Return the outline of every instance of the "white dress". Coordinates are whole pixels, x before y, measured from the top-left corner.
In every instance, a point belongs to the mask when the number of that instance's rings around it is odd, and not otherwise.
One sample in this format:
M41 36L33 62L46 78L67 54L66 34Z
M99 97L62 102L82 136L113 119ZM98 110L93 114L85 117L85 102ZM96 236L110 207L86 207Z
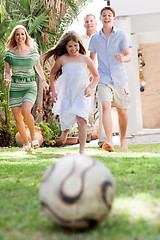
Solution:
M68 63L63 66L62 67L62 73L58 79L57 80L55 86L57 94L57 102L54 104L53 109L53 113L60 116L61 130L63 131L67 129L71 129L74 124L76 121L76 116L82 117L83 118L87 121L88 121L90 98L91 97L85 97L84 94L85 88L89 85L89 81L87 69L87 65L85 63L79 62L71 62L73 63Z

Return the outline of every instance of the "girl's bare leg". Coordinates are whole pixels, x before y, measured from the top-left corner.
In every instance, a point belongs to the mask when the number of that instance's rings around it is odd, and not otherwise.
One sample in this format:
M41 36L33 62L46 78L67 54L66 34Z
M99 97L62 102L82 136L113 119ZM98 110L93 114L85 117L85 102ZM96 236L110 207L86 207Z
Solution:
M79 139L80 145L80 154L84 154L85 152L85 146L87 135L87 124L85 119L81 117L79 117L77 116L78 132Z
M63 131L60 137L60 142L63 144L67 143L66 142L69 130L70 129L65 129L67 130Z

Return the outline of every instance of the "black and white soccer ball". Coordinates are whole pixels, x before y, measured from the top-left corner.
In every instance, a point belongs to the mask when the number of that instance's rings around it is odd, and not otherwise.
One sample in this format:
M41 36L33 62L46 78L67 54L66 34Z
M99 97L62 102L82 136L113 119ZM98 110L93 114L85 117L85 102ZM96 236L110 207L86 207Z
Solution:
M111 173L105 165L98 160L88 156L84 155L80 155L68 155L61 158L54 164L48 168L43 177L40 187L40 193L39 191L40 201L42 206L50 216L55 224L71 228L86 228L94 225L98 223L104 219L110 211L114 197L115 193L115 184L114 179Z

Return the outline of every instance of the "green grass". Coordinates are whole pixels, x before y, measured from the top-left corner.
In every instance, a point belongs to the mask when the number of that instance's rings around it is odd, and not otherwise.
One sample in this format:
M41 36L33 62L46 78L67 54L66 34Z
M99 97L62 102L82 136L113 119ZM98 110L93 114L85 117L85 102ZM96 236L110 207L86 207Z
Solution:
M129 145L129 152L122 152L118 146L116 146L116 152L112 153L106 152L99 148L86 148L86 153L91 156L96 157L108 167L114 176L116 184L116 196L110 213L106 219L101 223L97 227L83 231L70 230L54 225L48 216L42 211L38 196L41 179L48 166L57 161L61 157L70 153L78 153L79 148L40 148L28 153L22 152L20 148L11 148L0 150L0 240L159 240L160 238L160 144L146 145Z

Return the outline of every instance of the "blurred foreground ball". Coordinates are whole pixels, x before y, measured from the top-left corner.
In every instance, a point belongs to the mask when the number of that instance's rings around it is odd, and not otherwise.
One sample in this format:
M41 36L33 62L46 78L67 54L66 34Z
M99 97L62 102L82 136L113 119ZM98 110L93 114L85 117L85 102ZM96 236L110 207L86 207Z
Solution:
M40 201L43 207L50 216L55 224L67 227L74 228L86 228L94 225L98 223L104 219L110 211L112 204L114 196L115 190L115 185L114 180L112 175L105 165L98 160L88 156L84 155L67 155L67 156L60 158L59 161L48 168L43 177L42 182L40 186Z

